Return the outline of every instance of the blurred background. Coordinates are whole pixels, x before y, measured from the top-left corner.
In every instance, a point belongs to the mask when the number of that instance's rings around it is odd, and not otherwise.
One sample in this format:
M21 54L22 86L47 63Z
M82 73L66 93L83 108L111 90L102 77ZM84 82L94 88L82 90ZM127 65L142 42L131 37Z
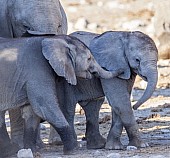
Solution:
M168 0L109 0L62 0L61 2L66 12L68 18L69 24L68 22L69 29L68 33L70 33L78 30L85 31L90 31L94 32L99 33L110 30L129 31L137 31L135 30L141 31L147 34L152 38L153 38L159 50L159 59L170 59L170 1Z

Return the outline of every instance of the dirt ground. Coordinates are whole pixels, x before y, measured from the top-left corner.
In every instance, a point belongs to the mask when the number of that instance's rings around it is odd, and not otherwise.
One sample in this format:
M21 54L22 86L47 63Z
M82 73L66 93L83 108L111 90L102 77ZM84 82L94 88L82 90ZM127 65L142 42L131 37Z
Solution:
M84 114L80 114L78 109L75 118L75 126L78 137L79 147L74 155L66 156L62 154L62 146L53 146L46 145L46 148L41 152L41 157L46 158L107 158L127 158L131 157L136 158L170 158L170 88L170 60L159 60L158 64L159 76L157 87L151 99L142 105L138 110L134 111L139 127L141 134L143 140L149 143L150 147L143 149L131 150L127 150L126 147L128 140L126 132L124 130L123 132L121 140L125 146L125 150L107 150L103 149L95 150L87 150L85 142L81 140L85 132L85 118ZM69 33L78 30L83 30L101 33L108 30L140 30L151 36L155 41L157 45L158 43L154 33L153 25L154 21L154 15L153 4L151 0L88 0L61 0L68 17ZM111 123L111 119L110 106L107 104L103 104L100 114L100 130L102 135L106 138L109 131ZM143 92L146 85L147 84L137 77L133 92L132 101L132 105L139 99ZM45 143L48 143L49 125L45 122L41 131L41 135ZM7 125L9 120L7 119Z

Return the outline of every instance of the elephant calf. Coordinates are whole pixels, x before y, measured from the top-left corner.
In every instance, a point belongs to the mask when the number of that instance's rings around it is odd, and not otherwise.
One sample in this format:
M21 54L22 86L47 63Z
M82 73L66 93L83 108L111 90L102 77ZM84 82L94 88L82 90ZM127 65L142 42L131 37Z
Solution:
M102 88L107 99L112 108L112 123L105 147L105 148L110 149L122 149L123 147L120 141L120 134L121 136L123 125L127 132L129 139L129 144L138 147L146 147L149 145L141 140L140 135L137 124L135 120L131 106L130 97L132 88L137 74L141 77L148 82L146 89L143 95L133 107L135 109L136 109L151 97L156 87L158 76L157 65L158 55L158 51L154 42L150 37L143 33L138 31L131 32L115 31L108 31L101 34L96 34L87 32L83 32L79 31L81 32L76 32L70 35L77 37L82 41L89 47L97 62L104 68L109 71L115 71L121 68L124 72L116 78L108 79L100 79L101 81ZM86 108L85 116L88 116L87 112L90 113L92 105ZM95 114L90 116L90 122L94 122L93 119L98 120L93 116L97 116ZM90 127L93 128L95 129L95 127ZM98 122L95 123L98 124Z
M102 34L97 34L86 32L76 32L71 34L71 36L75 36L85 43L90 49L95 58L100 65L109 71L116 71L122 68L123 72L118 77L110 79L99 79L95 78L91 80L85 81L87 82L78 80L78 85L70 87L65 81L64 84L60 81L60 85L69 87L67 91L63 91L59 94L66 95L65 100L62 98L58 100L62 103L59 104L64 106L62 109L65 116L68 121L74 130L74 110L76 103L80 103L85 112L87 122L86 126L86 130L87 148L101 148L105 145L105 149L123 149L123 145L120 141L120 137L124 126L127 132L129 139L129 144L138 147L146 147L149 145L142 141L134 115L131 106L130 97L133 85L137 74L141 76L143 79L148 81L147 87L143 95L134 106L135 110L137 108L148 99L150 98L156 86L157 80L157 68L158 52L154 42L150 37L138 31L132 32L109 31ZM103 99L97 97L102 97L106 96L107 99L112 108L112 123L111 128L109 134L107 138L106 145L104 140L99 132L98 118L99 114L99 110L101 106ZM53 141L55 141L55 137L52 133L49 138Z
M40 118L49 122L59 134L64 144L64 153L69 153L76 147L77 143L72 132L71 128L60 109L57 96L56 78L60 76L64 77L69 84L76 85L77 83L77 77L92 79L92 73L97 73L100 77L107 78L111 78L118 75L118 72L113 73L106 71L100 67L94 59L89 50L81 41L74 37L63 35L57 35L55 36L47 36L13 39L0 38L0 77L1 75L0 89L0 157L4 157L7 153L6 148L10 148L11 152L15 147L10 142L5 126L5 111L11 109L18 107L23 107L23 118L25 119L24 134L24 148L30 148L35 152L35 139L37 136L37 131L40 120ZM32 106L25 106L29 103Z

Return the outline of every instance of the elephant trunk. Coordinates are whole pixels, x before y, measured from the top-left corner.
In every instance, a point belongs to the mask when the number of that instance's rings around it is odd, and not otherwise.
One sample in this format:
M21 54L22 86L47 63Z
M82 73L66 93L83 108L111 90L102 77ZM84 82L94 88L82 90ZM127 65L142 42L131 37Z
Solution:
M105 79L108 79L113 78L118 76L123 72L121 71L115 71L117 70L113 71L108 71L104 69L95 61L92 63L94 64L92 68L91 66L90 72L93 73L95 73L95 76Z
M134 111L135 110L146 101L151 97L156 87L158 78L158 73L157 69L153 69L155 70L153 71L154 70L148 71L148 75L146 76L147 78L148 83L145 91L143 95L133 107ZM149 73L152 72L154 73Z

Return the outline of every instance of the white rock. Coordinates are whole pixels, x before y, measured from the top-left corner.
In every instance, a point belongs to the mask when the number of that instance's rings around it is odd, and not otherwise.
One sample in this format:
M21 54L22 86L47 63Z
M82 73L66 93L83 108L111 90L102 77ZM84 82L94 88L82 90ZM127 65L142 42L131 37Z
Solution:
M130 150L137 150L137 147L133 146L127 146L127 148L125 149Z
M138 29L139 26L144 26L145 24L143 21L139 20L131 20L133 21L128 21L123 23L122 26L122 28L129 30L134 30Z
M17 158L34 158L33 155L32 151L30 150L32 149L22 149L20 150L19 150L17 154Z
M77 29L80 30L85 30L83 29L87 28L88 22L84 17L82 17L78 19L74 26L76 30Z
M76 13L78 11L76 7L72 6L69 6L67 10L69 11L67 12Z
M143 158L137 155L136 155L131 158Z
M142 89L146 89L147 83L146 81L142 80L141 82L140 80L140 85Z
M98 151L95 151L94 155L97 156L99 156L101 154L100 151L96 150Z
M40 129L42 130L46 130L46 126L44 124L40 123Z
M164 133L170 133L170 130L168 129L161 129L161 132Z
M131 158L142 158L140 156L136 155Z
M111 9L115 9L113 8L118 9L124 9L125 6L116 1L110 1L106 3L105 6L106 8Z
M165 156L161 155L154 155L152 156L148 157L150 158L165 158Z
M107 158L121 158L121 155L118 153L109 153L111 154L107 155Z
M97 2L97 6L100 7L104 6L103 5L103 3L104 2L101 1Z
M90 30L95 31L97 29L98 25L95 23L91 23L87 25L87 28Z

